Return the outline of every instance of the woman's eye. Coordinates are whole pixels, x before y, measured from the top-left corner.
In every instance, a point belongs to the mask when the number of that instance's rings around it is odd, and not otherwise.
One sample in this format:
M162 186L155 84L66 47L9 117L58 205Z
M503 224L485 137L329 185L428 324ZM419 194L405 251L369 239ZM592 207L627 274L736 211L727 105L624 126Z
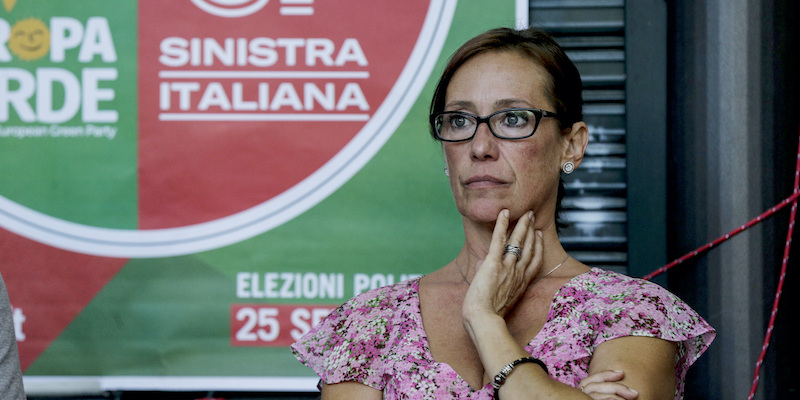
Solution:
M506 125L514 127L526 125L528 121L527 117L521 113L517 112L510 112L505 114L504 121Z
M456 115L451 117L450 122L451 127L456 128L460 128L464 127L468 125L468 119L464 116L458 115Z

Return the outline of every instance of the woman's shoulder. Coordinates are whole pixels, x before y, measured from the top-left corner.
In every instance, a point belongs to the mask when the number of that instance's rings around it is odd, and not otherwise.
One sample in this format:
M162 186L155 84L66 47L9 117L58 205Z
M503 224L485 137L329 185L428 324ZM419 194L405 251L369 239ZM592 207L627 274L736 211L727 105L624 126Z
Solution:
M607 339L620 334L626 334L667 337L678 340L688 335L705 333L714 331L697 312L679 298L664 288L652 282L597 268L591 270L575 278L563 287L554 300L552 311L557 319L579 321L594 332L599 333Z
M585 300L606 301L631 301L637 298L646 297L664 297L670 300L679 300L672 293L659 285L643 279L631 277L620 273L595 267L591 267L589 271L578 276L565 286L566 291L572 291L582 293Z
M418 313L419 305L418 294L418 278L390 285L369 290L355 296L334 310L301 339L296 343L324 343L328 345L353 340L357 338L385 336L390 333L396 325L406 323L413 315Z
M556 310L577 318L599 336L597 343L619 336L650 336L678 342L699 336L700 348L704 349L713 339L714 331L701 316L686 303L660 285L641 279L593 267L590 271L578 277L563 288L560 295L561 307Z
M294 354L302 362L310 367L328 384L349 381L360 382L380 390L384 387L388 369L392 368L388 360L396 356L397 352L409 348L401 344L423 335L418 316L419 302L417 294L418 288L418 278L366 291L349 300L333 311L329 315L291 346Z
M549 311L547 324L531 343L536 354L548 360L558 372L556 378L563 382L575 385L588 374L588 364L596 348L605 342L617 338L631 336L656 338L678 343L678 358L676 366L676 376L682 380L688 367L707 349L714 337L715 331L704 319L687 304L661 286L645 280L598 268L593 268L574 277L559 290L554 298Z
M336 312L354 313L361 314L389 314L408 307L418 306L419 277L390 285L368 290L357 295L350 299L339 307Z

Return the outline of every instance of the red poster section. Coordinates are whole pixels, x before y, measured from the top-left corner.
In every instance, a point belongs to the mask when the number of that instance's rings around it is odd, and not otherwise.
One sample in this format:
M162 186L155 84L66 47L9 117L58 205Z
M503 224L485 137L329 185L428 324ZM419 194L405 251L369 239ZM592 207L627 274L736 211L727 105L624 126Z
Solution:
M4 230L0 230L0 270L7 288L13 311L21 362L23 371L53 342L96 295L117 273L128 260L96 257L60 250L19 236Z
M368 0L342 2L286 2L253 2L240 10L198 5L206 2L143 0L139 1L139 137L140 229L167 228L211 221L242 211L278 196L319 170L361 131L386 98L406 64L418 38L428 7L428 2L379 2Z

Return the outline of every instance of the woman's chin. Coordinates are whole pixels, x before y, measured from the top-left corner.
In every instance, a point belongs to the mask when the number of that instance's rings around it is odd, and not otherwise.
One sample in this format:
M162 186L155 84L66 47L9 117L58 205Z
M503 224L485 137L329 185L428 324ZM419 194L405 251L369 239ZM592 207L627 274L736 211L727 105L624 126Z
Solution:
M493 206L475 207L461 212L464 217L474 223L481 224L494 224L496 221L500 212L507 207L499 205ZM514 219L515 215L512 213L511 217ZM515 217L519 219L519 216Z
M510 220L512 223L522 217L529 210L516 207L509 207L508 205L493 203L495 204L488 204L477 207L476 206L470 207L465 210L460 210L462 215L471 222L478 224L489 224L493 225L496 221L500 212L504 209L509 209L510 213Z

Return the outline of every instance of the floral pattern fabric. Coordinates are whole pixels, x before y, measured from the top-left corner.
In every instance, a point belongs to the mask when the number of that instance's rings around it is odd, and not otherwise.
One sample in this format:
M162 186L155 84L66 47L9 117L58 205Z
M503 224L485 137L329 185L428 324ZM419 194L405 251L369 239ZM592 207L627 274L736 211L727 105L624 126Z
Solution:
M446 398L491 399L493 391L490 383L475 391L448 364L436 362L432 357L421 319L418 288L419 278L411 280L365 292L342 305L291 347L295 356L318 374L323 382L330 384L348 381L355 381L383 391L383 399L441 399ZM656 284L593 267L589 272L574 277L558 291L552 300L545 325L526 347L526 351L546 364L552 378L574 387L588 375L588 366L595 348L605 341L624 336L642 336L659 338L678 343L676 378L678 383L675 398L682 399L684 377L690 365L707 349L715 335L714 329L686 304L669 292Z

